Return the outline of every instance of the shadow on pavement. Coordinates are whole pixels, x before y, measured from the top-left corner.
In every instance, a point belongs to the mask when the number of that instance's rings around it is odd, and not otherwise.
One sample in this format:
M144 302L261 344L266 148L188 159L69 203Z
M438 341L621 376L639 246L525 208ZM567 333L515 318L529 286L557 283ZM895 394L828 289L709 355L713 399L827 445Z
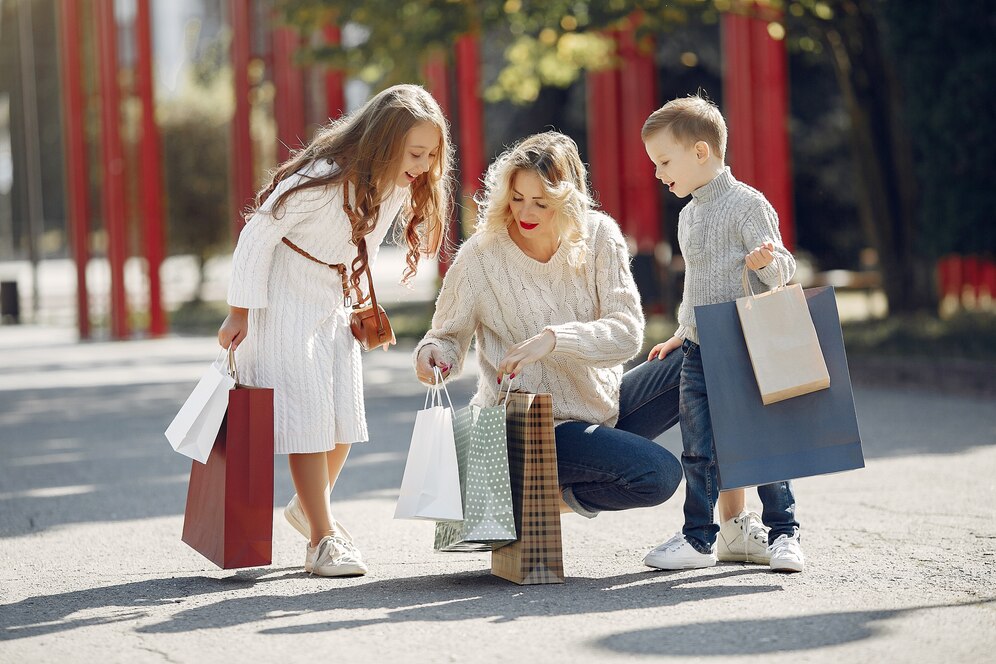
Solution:
M894 610L879 610L816 614L803 616L757 620L729 620L698 623L632 631L606 637L592 642L595 647L617 653L637 655L666 655L670 657L735 656L765 655L783 652L809 650L835 646L870 638L887 630L886 626L877 624L915 611L983 605L996 600L981 600L972 602L925 606Z

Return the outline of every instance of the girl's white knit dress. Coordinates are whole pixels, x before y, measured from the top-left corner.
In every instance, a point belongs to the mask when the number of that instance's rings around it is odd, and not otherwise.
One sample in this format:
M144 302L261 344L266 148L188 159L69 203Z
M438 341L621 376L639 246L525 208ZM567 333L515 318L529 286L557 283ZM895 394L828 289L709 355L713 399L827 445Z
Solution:
M242 384L274 388L275 454L312 453L332 450L336 444L367 441L360 347L351 333L338 272L308 260L282 243L283 236L321 261L350 265L357 253L351 241L350 223L342 208L342 186L318 187L292 194L274 216L272 207L278 196L306 178L331 172L335 166L321 159L282 181L241 231L233 259L232 277L227 299L230 305L250 309L248 337L237 347L236 358ZM399 186L384 198L374 230L366 238L371 266L377 257L379 247L409 192Z

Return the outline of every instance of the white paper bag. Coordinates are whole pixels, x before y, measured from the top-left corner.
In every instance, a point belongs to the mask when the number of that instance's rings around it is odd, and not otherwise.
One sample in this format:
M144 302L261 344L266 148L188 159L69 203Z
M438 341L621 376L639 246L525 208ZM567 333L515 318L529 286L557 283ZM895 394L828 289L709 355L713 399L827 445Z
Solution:
M743 280L746 297L737 299L736 304L747 348L763 403L767 405L827 388L830 384L829 374L805 296L800 285L785 286L781 279L782 285L774 290L755 296L750 289L745 266Z
M229 370L220 357L204 374L165 432L166 436L174 450L201 463L206 463L214 444L228 407L229 392L236 384L235 378L230 375Z
M417 413L409 452L394 517L400 519L463 520L463 512L459 475L452 419L452 404L444 408L438 388L430 388L431 404L428 394L424 409ZM441 378L437 373L437 385L442 385Z

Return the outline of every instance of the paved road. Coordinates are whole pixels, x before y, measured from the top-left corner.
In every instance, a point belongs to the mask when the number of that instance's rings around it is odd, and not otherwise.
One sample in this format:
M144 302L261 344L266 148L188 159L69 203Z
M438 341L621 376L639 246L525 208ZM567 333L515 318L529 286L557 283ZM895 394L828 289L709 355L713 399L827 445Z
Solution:
M372 569L368 577L346 580L310 578L302 573L304 542L275 511L274 564L265 570L219 571L179 541L189 462L172 452L161 433L216 350L207 337L77 345L66 329L0 328L0 662L215 662L239 657L251 661L559 662L704 659L826 662L989 660L996 647L996 412L991 399L857 387L856 395L868 464L865 470L798 481L796 485L809 569L800 576L773 575L765 567L725 564L703 571L660 573L641 566L642 555L681 526L680 496L661 507L602 515L591 522L571 514L563 518L567 582L559 586L520 587L490 576L484 554L433 554L430 523L391 520L414 411L423 399L405 351L367 355L366 373L372 442L355 450L334 495L336 514L358 538ZM293 492L283 457L276 458L276 504ZM452 396L466 402L474 382L463 378ZM668 432L660 442L673 451L681 446L677 432Z

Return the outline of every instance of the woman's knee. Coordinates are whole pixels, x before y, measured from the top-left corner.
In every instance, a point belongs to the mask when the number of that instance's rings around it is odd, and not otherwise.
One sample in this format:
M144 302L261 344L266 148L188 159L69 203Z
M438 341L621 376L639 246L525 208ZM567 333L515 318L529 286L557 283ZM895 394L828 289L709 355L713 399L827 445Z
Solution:
M630 483L630 488L640 499L642 506L648 507L658 505L667 501L675 492L682 478L682 470L680 462L671 454L662 449L665 454L650 468L643 473L634 481Z

